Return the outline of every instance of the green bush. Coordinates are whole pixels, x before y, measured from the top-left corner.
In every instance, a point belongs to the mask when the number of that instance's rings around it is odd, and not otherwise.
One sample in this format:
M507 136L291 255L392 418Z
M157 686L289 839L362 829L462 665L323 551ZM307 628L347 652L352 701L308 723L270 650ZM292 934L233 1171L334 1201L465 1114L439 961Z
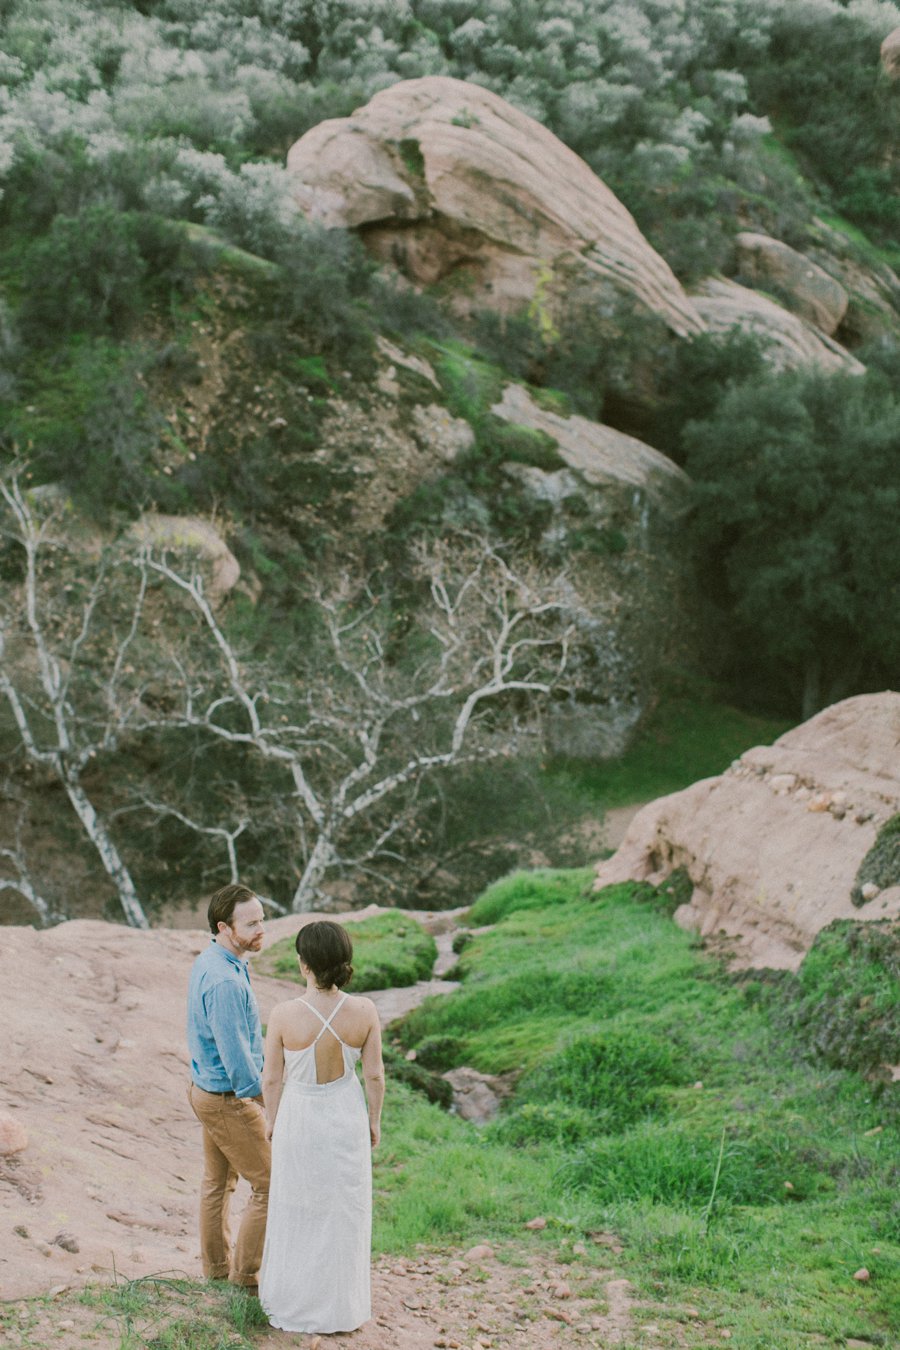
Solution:
M109 206L93 206L74 216L56 216L45 237L35 240L26 254L23 269L23 304L19 318L24 332L31 344L55 344L73 332L122 334L139 311L146 266L136 239L133 220Z
M25 339L34 347L54 346L74 334L122 336L129 330L152 297L180 295L190 290L209 259L190 242L183 228L156 216L140 212L122 212L108 205L93 205L72 216L56 215L46 234L35 239L24 252L21 274L23 298L19 318Z
M578 870L564 870L556 871L538 870L517 872L491 885L470 909L467 918L469 923L474 926L497 923L512 913L524 910L541 910L557 904L564 904L587 894L593 877L593 869L585 868Z
M94 519L106 519L118 509L133 517L153 500L163 511L177 506L177 488L156 466L162 418L150 399L144 373L152 363L152 355L143 349L99 337L90 340L72 338L63 356L52 356L47 367L41 362L30 363L29 376L41 390L39 406L21 410L15 421L16 435L32 444L31 460L38 481L59 482Z

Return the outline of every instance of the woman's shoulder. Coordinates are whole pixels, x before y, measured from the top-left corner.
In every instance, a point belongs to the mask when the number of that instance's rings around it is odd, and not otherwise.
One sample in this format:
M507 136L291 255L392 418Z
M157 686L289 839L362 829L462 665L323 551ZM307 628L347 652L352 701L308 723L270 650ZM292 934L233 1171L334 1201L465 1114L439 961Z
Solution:
M301 997L286 999L274 1005L269 1015L268 1024L279 1023L297 1014L298 1010L306 1010L306 1006Z
M360 1017L364 1015L370 1020L378 1017L377 1008L373 1000L365 995L348 994L345 999L343 1007Z

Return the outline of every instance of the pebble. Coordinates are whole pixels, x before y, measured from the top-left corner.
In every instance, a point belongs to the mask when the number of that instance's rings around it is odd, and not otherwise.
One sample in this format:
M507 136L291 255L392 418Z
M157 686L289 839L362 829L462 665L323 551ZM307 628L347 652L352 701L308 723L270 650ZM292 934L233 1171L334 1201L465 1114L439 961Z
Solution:
M572 1291L569 1285L564 1281L558 1281L551 1286L551 1293L553 1297L561 1299L567 1299L572 1297Z
M565 1310L549 1306L545 1306L542 1310L543 1315L548 1318L572 1325L574 1318Z
M578 1242L573 1245L572 1250L574 1255L581 1256L587 1256L587 1249L584 1243Z
M539 1231L545 1229L547 1226L547 1218L540 1216L538 1216L526 1222L524 1226L530 1230Z
M35 1240L34 1243L36 1250L46 1257L50 1257L52 1254L52 1249L50 1245L41 1240Z
M76 1237L71 1233L67 1231L60 1231L52 1240L53 1244L71 1253L78 1253L80 1249Z
M870 1278L870 1273L868 1269L864 1267L862 1267L855 1272L853 1276L854 1279L861 1282L867 1282Z
M76 1326L74 1319L63 1319L57 1325L58 1330L72 1330Z

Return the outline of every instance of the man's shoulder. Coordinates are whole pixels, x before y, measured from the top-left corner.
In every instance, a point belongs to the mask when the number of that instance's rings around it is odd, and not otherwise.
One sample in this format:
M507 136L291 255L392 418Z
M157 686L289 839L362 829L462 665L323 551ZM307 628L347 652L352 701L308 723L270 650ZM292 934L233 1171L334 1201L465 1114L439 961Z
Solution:
M192 978L202 982L207 988L220 983L229 982L242 983L242 973L236 963L229 959L213 941L195 958L192 969Z

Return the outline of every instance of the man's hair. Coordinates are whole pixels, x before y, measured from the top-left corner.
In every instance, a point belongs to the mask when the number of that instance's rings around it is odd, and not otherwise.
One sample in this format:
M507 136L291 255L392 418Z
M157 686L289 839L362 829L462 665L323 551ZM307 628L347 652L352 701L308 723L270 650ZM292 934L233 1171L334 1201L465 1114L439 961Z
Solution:
M213 935L217 935L219 922L231 925L235 907L239 904L257 898L255 892L246 886L239 884L230 884L219 890L211 897L208 907L208 918L210 929Z

